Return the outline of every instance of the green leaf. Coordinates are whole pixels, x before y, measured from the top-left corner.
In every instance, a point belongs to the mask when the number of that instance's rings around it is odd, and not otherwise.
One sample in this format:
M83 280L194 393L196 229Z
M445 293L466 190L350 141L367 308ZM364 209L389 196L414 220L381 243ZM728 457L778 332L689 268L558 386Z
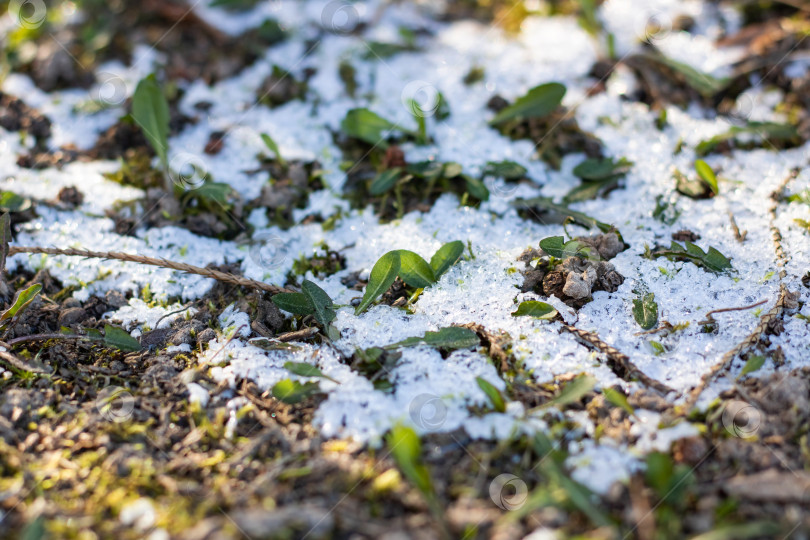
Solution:
M106 324L104 331L104 336L103 341L105 345L113 347L123 351L130 352L139 351L141 350L141 346L137 339L136 339L123 329Z
M398 250L401 264L399 273L399 277L407 284L412 287L419 288L424 288L429 286L436 282L436 278L430 265L420 256L414 252L407 250Z
M443 164L441 175L448 179L451 179L461 175L463 171L463 167L459 163L453 162L447 162Z
M393 188L399 178L400 178L402 170L399 168L392 168L384 171L378 174L371 183L369 189L369 193L375 196L383 194Z
M580 375L565 385L561 392L554 398L542 405L543 408L553 406L562 407L566 405L578 402L588 393L592 390L597 382L596 378L589 375Z
M430 265L433 270L435 277L437 281L443 274L459 260L464 250L464 243L458 240L447 243L442 246L435 252L430 261Z
M303 377L320 378L324 378L331 381L335 380L326 375L316 366L302 362L286 362L283 367L288 371L293 374Z
M425 497L432 499L434 495L433 488L429 472L422 462L421 443L418 436L414 430L408 427L398 425L393 427L388 436L387 441L391 454L405 477L416 487L420 490Z
M659 53L655 54L643 54L644 57L651 60L668 67L682 76L687 84L703 96L703 97L710 98L722 91L728 86L731 81L729 78L719 79L702 72L685 63L674 60L667 57L662 54Z
M655 301L654 293L647 293L632 300L633 306L632 312L635 320L643 330L648 330L656 326L658 319L658 307Z
M527 175L527 169L514 161L504 160L499 162L488 162L483 171L483 176L491 176L501 178L508 180L519 180Z
M539 243L540 248L549 255L561 259L573 256L590 256L590 247L576 240L565 242L562 236L543 238Z
M280 293L272 296L272 301L279 308L292 314L305 316L310 315L315 313L315 307L310 301L307 295L300 293Z
M325 291L313 282L305 279L302 284L302 290L310 304L314 309L315 318L325 329L335 319L336 313L333 307L333 301Z
M690 178L683 174L679 170L675 169L672 174L676 181L676 191L683 195L687 196L694 199L702 199L711 198L715 194L710 184L704 181L699 177L696 179Z
M279 163L283 166L287 163L282 157L278 146L276 142L267 134L261 134L261 138L264 143L275 155Z
M355 310L355 315L358 315L365 311L375 300L391 287L397 276L400 270L401 264L399 252L395 250L384 254L375 264L371 271L368 283L363 297L360 303Z
M132 116L143 132L145 137L159 158L164 169L168 169L168 142L170 113L168 103L153 73L139 82L133 95L132 102Z
M635 415L635 411L629 403L626 396L621 392L613 388L606 388L602 390L605 398L609 403L626 411L630 415Z
M33 204L31 198L23 197L11 191L2 191L0 194L0 211L14 213L23 212L31 208Z
M766 360L766 356L760 356L756 355L750 357L746 362L737 379L740 379L749 374L758 371L764 364Z
M605 194L611 189L615 188L619 182L619 177L615 176L604 180L594 181L583 181L580 185L573 188L563 197L563 202L567 204L594 199Z
M435 332L427 331L422 337L410 337L385 347L385 349L392 349L422 345L426 345L436 349L451 350L461 349L475 347L480 344L480 340L475 332L467 328L454 326L443 328Z
M710 188L715 194L719 193L718 181L714 172L708 164L704 160L698 159L695 163L695 168L699 176Z
M711 138L700 142L695 148L697 155L704 156L712 152L717 146L726 141L735 141L738 135L747 134L757 135L763 140L782 143L799 141L799 134L795 127L788 124L782 124L770 122L749 122L744 126L733 126L727 131Z
M22 314L30 305L41 291L43 286L39 284L35 284L23 290L17 292L10 308L9 308L0 314L0 326L5 327L14 318Z
M468 175L461 175L465 182L467 192L475 198L481 201L487 201L489 198L489 191L485 184L480 180Z
M673 241L669 249L659 250L653 253L654 256L663 256L672 260L686 259L701 267L716 273L722 273L730 270L733 268L729 259L713 247L709 248L708 252L704 252L701 248L690 242L684 242L684 247Z
M550 320L557 316L558 312L554 307L547 303L539 301L522 301L519 305L517 310L511 314L513 317L524 316L529 316L545 320Z
M289 379L285 379L275 384L272 389L272 393L273 397L287 404L296 404L311 396L320 392L320 388L319 383L310 382L306 383L302 383Z
M388 146L385 140L385 134L393 130L397 129L397 125L392 123L366 108L359 108L348 111L341 124L341 129L347 136L361 140L371 145L378 145L385 149Z
M633 164L624 157L615 162L613 158L606 158L602 159L596 158L588 158L573 169L573 174L581 179L589 181L597 181L604 180L619 175L624 175L629 171Z
M230 185L226 183L212 182L205 182L193 191L193 197L200 198L211 202L215 202L223 206L228 205L228 197L231 193L232 189Z
M546 116L557 108L561 103L566 91L566 87L559 83L553 82L540 85L529 90L527 94L519 98L511 105L503 109L490 121L490 125L497 125L515 119L522 120L532 118L538 118Z
M497 388L481 377L476 377L476 382L481 389L486 395L496 412L503 413L506 411L506 405L503 397L501 393Z

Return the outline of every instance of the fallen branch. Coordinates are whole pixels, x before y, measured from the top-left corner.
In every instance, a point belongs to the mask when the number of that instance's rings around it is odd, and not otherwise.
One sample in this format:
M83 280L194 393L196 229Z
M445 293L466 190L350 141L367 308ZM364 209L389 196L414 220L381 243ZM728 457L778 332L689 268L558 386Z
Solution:
M601 340L597 334L579 329L571 325L563 324L562 328L575 336L583 342L600 352L604 353L608 358L608 364L617 376L627 381L631 381L634 378L646 386L655 390L663 395L673 392L674 390L661 382L648 376L644 373L632 362L628 356Z
M73 256L88 258L96 258L108 260L116 260L160 267L187 273L199 275L222 282L248 288L258 289L274 295L281 293L296 292L291 290L217 270L199 267L158 258L149 257L118 252L102 252L80 249L68 249L33 247L10 246L7 254L12 255L23 253Z

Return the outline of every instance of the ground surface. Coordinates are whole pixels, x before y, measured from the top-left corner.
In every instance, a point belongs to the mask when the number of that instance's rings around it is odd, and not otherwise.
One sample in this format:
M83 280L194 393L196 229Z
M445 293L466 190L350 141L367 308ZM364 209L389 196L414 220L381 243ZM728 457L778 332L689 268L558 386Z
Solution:
M112 251L180 262L299 291L315 283L333 304L325 313L293 314L268 292L136 262L25 253L8 257L2 291L6 309L20 292L41 284L39 295L0 329L0 536L33 538L644 538L806 538L810 533L810 100L810 15L800 2L609 1L603 2L343 2L339 1L47 2L1 2L0 209L9 212L15 245ZM459 247L445 272L422 287L402 270L365 311L356 307L375 283L375 262L392 250L411 250L429 262L440 247ZM164 169L146 128L131 118L136 85L152 72L167 103L168 153ZM561 104L499 121L530 89L552 81L566 87ZM430 346L430 332L459 326L467 341ZM522 316L531 301L548 316ZM578 242L555 252L553 236ZM360 109L359 129L346 121Z

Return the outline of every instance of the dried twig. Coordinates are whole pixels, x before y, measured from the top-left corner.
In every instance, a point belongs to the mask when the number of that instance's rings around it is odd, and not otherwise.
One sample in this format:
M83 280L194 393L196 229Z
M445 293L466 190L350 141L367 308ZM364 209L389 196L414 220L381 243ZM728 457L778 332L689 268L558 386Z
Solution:
M628 356L601 340L597 334L579 329L571 325L563 324L563 329L574 335L586 344L603 353L608 357L608 364L617 376L625 380L629 381L634 378L640 381L644 385L657 391L663 395L670 393L673 389L662 383L648 376L644 373L632 362Z
M752 333L725 354L718 363L702 376L700 383L691 391L682 411L686 415L693 409L702 393L705 389L717 375L728 368L734 358L749 348L757 344L769 326L781 316L786 304L793 298L784 282L787 276L786 267L788 260L783 246L781 233L776 225L776 214L779 202L788 183L798 175L798 170L794 168L771 195L770 220L770 228L779 271L780 289L779 296L774 306L764 315Z
M734 233L735 237L738 242L743 243L747 235L747 230L741 232L738 226L733 214L729 209L728 214L732 229Z
M117 260L166 268L192 274L199 275L219 281L243 287L257 289L273 294L285 293L294 291L273 285L212 269L204 268L159 258L155 258L118 252L102 252L80 249L67 249L34 247L13 246L9 247L9 256L21 253L72 256Z

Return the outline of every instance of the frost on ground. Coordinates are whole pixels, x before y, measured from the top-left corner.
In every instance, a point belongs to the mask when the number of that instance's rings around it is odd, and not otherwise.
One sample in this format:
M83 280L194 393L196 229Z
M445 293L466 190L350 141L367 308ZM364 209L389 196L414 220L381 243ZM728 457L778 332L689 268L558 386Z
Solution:
M567 323L591 332L629 357L643 372L676 390L667 399L678 404L724 354L751 333L779 296L779 277L769 225L770 196L794 167L803 170L786 188L794 196L809 188L808 145L786 151L738 150L706 158L719 177L719 196L701 200L673 196L672 168L692 172L696 144L728 130L731 124L698 106L668 108L666 126L655 127L660 113L627 98L640 82L621 67L611 74L602 93L589 92L599 81L589 74L599 47L572 17L530 17L516 36L476 22L436 22L427 5L355 2L348 16L377 22L364 32L320 32L324 2L272 2L239 14L201 4L197 14L225 33L237 33L272 16L290 31L290 38L234 77L209 86L201 81L186 83L179 110L198 121L170 138L170 159L195 156L215 181L228 183L246 200L259 196L266 178L245 172L259 167L263 133L271 134L286 160L317 161L323 170L324 190L311 194L306 208L294 210L295 226L280 229L259 209L248 220L251 230L231 241L208 239L178 227L139 228L120 234L105 213L115 202L140 200L143 190L120 186L101 175L118 169L117 163L98 161L38 170L19 167L15 158L33 147L32 138L0 130L0 188L42 201L53 200L64 186L79 185L86 197L75 210L40 204L35 218L19 226L14 243L136 253L200 266L236 264L246 277L281 285L299 258L312 257L325 244L345 257L345 269L321 280L310 272L297 278L314 280L340 306L335 323L341 337L328 344L295 343L272 351L257 345L248 315L231 306L219 319L219 332L197 356L216 382L252 381L265 391L283 379L308 380L288 373L285 362L313 363L330 379L315 379L326 396L313 419L324 438L349 438L376 446L395 423L410 425L420 433L464 431L473 439L496 439L548 429L547 410L531 411L517 400L507 403L504 412L488 412L488 398L476 381L479 376L500 390L507 388L491 359L481 350L458 350L445 357L429 347L408 348L386 376L393 390L382 391L342 360L357 348L381 347L451 325L473 323L511 335L513 356L538 384L581 372L597 378L597 389L619 386L630 395L642 386L617 377L600 356L561 329L562 323L511 316L522 300L543 300L556 305ZM629 247L611 261L625 280L614 293L596 292L593 300L576 312L557 299L522 292L519 254L548 236L594 234L576 225L547 224L520 213L511 202L540 196L560 198L580 181L571 172L584 155L568 154L557 171L534 157L534 142L508 139L490 126L487 104L494 93L512 101L535 85L555 80L567 86L565 102L581 127L603 141L606 156L634 162L622 186L604 198L574 203L573 208L618 228ZM374 208L352 209L343 198L346 166L333 136L349 109L364 106L410 131L417 128L408 101L441 94L450 110L448 117L427 116L431 145L401 144L407 161L455 161L470 175L478 176L489 161L513 160L526 168L531 182L514 185L493 179L490 199L476 207L460 205L457 196L445 193L430 209L382 224ZM114 290L135 295L128 305L108 314L137 336L181 316L214 285L212 280L129 263L19 254L10 260L9 268L46 269L82 300ZM734 28L741 24L733 10L714 10L709 2L607 1L600 9L620 56L637 52L651 14L670 22L685 14L700 21L692 31L656 35L656 45L669 55L717 78L728 75L740 52L714 45L719 27ZM598 436L589 417L569 411L568 462L576 479L602 494L643 466L644 455L697 432L687 421L666 428L659 413L639 408L630 419L634 444ZM363 294L342 284L354 272L365 278L378 258L391 249L410 249L427 259L444 243L456 240L468 246L465 256L407 310L380 304L357 316L350 302ZM769 352L779 351L783 371L810 365L810 330L807 323L809 291L800 281L810 265L807 232L793 220L809 220L807 205L782 205L776 219L789 258L785 286L800 293L801 317L787 317L781 334L770 338ZM11 74L2 88L52 118L54 148L70 142L86 148L125 111L122 105L89 115L76 106L92 98L93 91L37 92L25 75ZM690 263L643 257L648 249L664 244L681 228L697 233L701 248L714 247L731 259L735 271L717 275ZM256 102L257 90L276 65L298 78L314 67L305 98L270 108ZM639 291L654 293L661 319L680 328L669 335L642 334L631 310ZM754 88L738 98L754 120L781 122L780 94ZM418 49L378 58L368 42L397 40L401 29L430 29L417 35ZM162 60L145 50L131 66L104 66L125 79L128 96L139 78ZM711 384L698 404L704 408L732 383L744 364L737 358L726 375ZM710 310L760 303L759 308L717 314L717 333L707 333L702 322ZM337 73L345 60L355 66L356 98L348 96ZM212 156L203 151L213 131L228 133L221 151ZM209 394L198 383L188 384L192 401L207 403ZM473 67L482 69L484 81L470 85L461 82ZM665 223L654 215L663 201L674 219ZM147 510L128 508L127 519L144 520ZM747 235L743 243L735 237L728 214ZM303 219L314 214L330 222L330 227ZM152 298L150 306L138 298L146 288ZM755 376L774 373L768 362ZM312 51L312 39L323 41Z

